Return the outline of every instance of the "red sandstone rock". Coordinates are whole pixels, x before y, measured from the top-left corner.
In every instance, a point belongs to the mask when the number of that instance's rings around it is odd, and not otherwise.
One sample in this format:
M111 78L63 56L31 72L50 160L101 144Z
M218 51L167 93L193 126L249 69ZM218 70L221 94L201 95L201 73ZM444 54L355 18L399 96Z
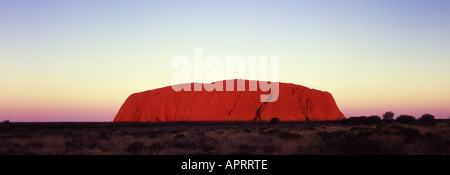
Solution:
M120 109L113 122L153 122L176 121L269 121L273 118L279 118L280 121L304 121L308 120L317 121L336 120L345 119L345 117L338 108L331 94L327 92L317 90L298 85L283 83L279 83L279 98L274 102L260 102L260 95L265 94L270 94L270 92L261 92L258 83L258 91L249 91L248 88L251 81L245 80L246 91L213 91L209 92L205 90L201 91L193 91L195 83L191 83L192 91L183 91L177 92L173 90L171 86L161 88L137 93L130 95ZM235 90L238 80L234 80ZM224 90L227 82L223 81Z

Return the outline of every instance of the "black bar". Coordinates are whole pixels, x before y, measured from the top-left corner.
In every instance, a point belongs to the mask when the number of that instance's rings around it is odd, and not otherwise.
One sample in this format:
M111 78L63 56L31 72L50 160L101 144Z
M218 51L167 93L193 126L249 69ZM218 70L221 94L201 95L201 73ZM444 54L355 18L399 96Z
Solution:
M303 174L308 175L312 174L334 173L349 173L364 174L368 172L384 174L387 172L398 171L403 173L421 171L432 172L441 170L445 171L449 161L449 156L262 156L258 155L250 156L236 156L226 155L208 156L200 155L190 156L186 155L168 156L80 156L0 156L2 167L23 167L21 168L13 168L17 171L29 171L47 173L58 173L60 169L76 174L107 173L134 175L149 174L177 174L181 175L214 174L227 174L231 175L246 174L262 175L291 174ZM229 166L225 169L228 161L232 161L230 165L234 165L234 160L240 161L245 160L266 160L266 169L262 169L261 164L257 168L253 163L253 168L244 166L239 166L235 169ZM182 169L183 162L189 162L215 162L214 169Z

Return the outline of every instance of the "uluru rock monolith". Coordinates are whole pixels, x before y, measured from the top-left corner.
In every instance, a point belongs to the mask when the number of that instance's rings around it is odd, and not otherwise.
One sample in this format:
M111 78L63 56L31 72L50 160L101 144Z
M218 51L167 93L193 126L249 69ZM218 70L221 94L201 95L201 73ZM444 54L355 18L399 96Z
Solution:
M256 81L245 79L246 91L215 91L207 91L204 89L201 91L176 91L170 86L165 87L133 94L128 97L115 117L113 122L155 122L178 121L269 121L273 118L278 118L281 122L286 121L322 121L346 119L337 106L335 101L331 94L327 92L308 88L303 86L287 83L279 83L279 95L277 100L273 102L260 102L260 94L270 94L270 92L264 92L260 90L252 91L248 90L248 84ZM197 83L189 83L193 90ZM226 79L222 82L225 90ZM236 87L238 80L233 80ZM259 85L260 81L255 82Z

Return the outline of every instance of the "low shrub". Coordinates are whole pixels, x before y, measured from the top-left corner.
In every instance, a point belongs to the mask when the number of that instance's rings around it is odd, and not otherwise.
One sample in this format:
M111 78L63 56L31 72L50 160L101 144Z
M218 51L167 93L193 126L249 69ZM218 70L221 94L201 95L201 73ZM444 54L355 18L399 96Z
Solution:
M397 117L396 121L400 123L407 124L412 122L416 119L412 116L410 115L399 115L401 116Z
M434 116L430 114L424 114L424 116L423 114L421 118L418 119L421 121L422 125L431 126L432 126L436 125L436 121Z
M279 119L275 117L276 118L272 118L270 121L270 125L271 123L272 125L278 123L279 123L280 120Z
M145 153L146 149L146 147L144 143L140 142L135 142L127 146L126 151L126 152L130 154L141 155Z
M384 121L392 121L394 118L394 113L391 111L387 111L389 112L385 112L382 116Z
M367 117L365 116L355 117L351 117L347 119L341 120L340 122L344 124L349 124L353 125L360 124L368 125L375 124L379 123L381 120L382 119L378 116L374 115L374 116Z

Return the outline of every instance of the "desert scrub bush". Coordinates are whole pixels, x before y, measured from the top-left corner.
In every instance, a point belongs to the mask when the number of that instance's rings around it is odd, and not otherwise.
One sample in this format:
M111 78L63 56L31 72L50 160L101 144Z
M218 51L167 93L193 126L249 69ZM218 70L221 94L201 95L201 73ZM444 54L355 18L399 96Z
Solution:
M146 149L146 147L144 143L142 142L136 142L132 143L126 147L126 152L130 154L139 155L141 155L145 153Z
M428 126L432 126L436 125L435 117L433 115L429 114L425 114L423 115L418 119L421 121L422 125Z
M384 121L392 121L394 118L394 113L391 111L387 111L389 112L385 112L382 116L382 117Z
M260 130L259 133L261 135L272 135L277 133L280 132L278 129L271 129L267 130Z
M362 124L367 125L376 124L380 122L381 120L379 116L372 116L368 117L364 116L359 116L361 117L351 117L347 119L340 120L339 122L343 124L348 124L353 125Z
M379 144L377 144L372 140L370 140L367 136L355 134L352 132L342 130L338 131L332 132L323 131L318 133L321 139L316 143L316 147L320 150L320 153L325 154L349 154L353 155L366 154L376 154L379 150Z
M276 118L272 118L270 121L270 125L271 123L272 125L278 123L279 123L280 120L279 119L275 117Z
M10 125L11 125L11 122L8 120L4 120L2 123L3 126Z
M266 145L262 147L262 150L263 154L270 154L275 152L276 150L277 152L277 146L273 145Z
M169 144L169 146L174 148L181 149L191 150L195 150L197 147L196 139L192 138L179 138L172 140Z
M427 114L422 115L419 120L423 122L430 122L435 121L435 117L432 115L427 113Z
M163 151L163 146L159 143L152 143L151 145L147 147L147 154L154 154L161 151L162 149Z
M74 150L81 149L83 146L83 141L79 138L73 138L69 140L64 142L66 147L65 146L66 150Z
M398 128L397 131L399 134L404 136L403 143L408 144L414 143L416 140L421 138L421 134L419 130L411 128L406 128L400 127L402 128Z
M278 133L278 137L279 137L284 140L289 140L298 139L302 138L302 135L296 133L286 132L280 132Z
M29 142L27 146L34 148L42 148L44 145L42 143L36 142L30 142L30 144Z
M218 143L216 139L213 138L208 136L204 136L199 139L199 143L198 148L203 151L206 152L208 152L214 150L217 146Z
M162 132L160 131L149 131L145 132L134 132L130 134L133 135L135 137L142 137L155 138L159 136Z
M92 138L96 139L94 140L108 140L110 137L112 135L107 132L102 132Z
M316 126L310 125L305 125L307 126L303 126L302 129L311 130L311 131L316 129Z
M373 135L375 133L372 131L360 131L356 133L357 136L362 137L369 137Z
M426 154L437 155L446 155L450 154L450 138L448 137L444 137L431 133L427 133L423 135L423 141L425 145L423 146L426 148L424 153Z
M368 127L366 127L354 126L350 128L349 131L370 131L373 129Z
M245 155L254 154L256 152L257 148L257 146L253 145L243 144L245 143L239 145L239 150L238 154Z
M262 135L270 135L281 138L281 139L286 140L288 140L299 139L303 137L300 134L294 133L283 131L281 131L277 129L271 129L273 130L264 131L260 131L259 134Z
M200 136L204 136L206 134L202 131L198 131L198 133L197 131L195 135Z
M33 137L31 134L25 133L19 132L21 133L17 133L13 135L15 138L29 139Z
M401 116L397 117L396 121L403 124L407 124L412 122L416 119L412 116L410 115L399 115Z
M368 117L368 121L371 123L377 123L381 121L381 117L377 115L373 115Z
M381 123L379 125L378 123L375 127L375 130L374 131L378 134L390 134L389 130L385 128L388 128L384 126L386 125Z
M94 149L99 145L96 143L91 143L87 145L87 148L90 149Z
M126 130L121 130L120 133L122 135L128 135L130 133Z
M181 133L176 135L172 138L177 139L181 139L187 137L183 134Z
M172 134L176 134L180 132L180 130L174 129L175 130L171 130L170 133Z
M9 129L13 127L13 125L9 120L5 120L2 122L2 126L1 124L2 128L1 126L0 129L2 129L2 131L5 130Z
M207 152L214 150L217 146L219 142L215 139L211 137L207 136L197 136L199 135L190 138L184 137L182 137L174 138L171 143L169 143L170 146L175 148L182 149L190 150L194 150L198 149L202 151Z
M251 133L253 131L251 129L247 128L245 129L242 130L242 131L247 133Z

